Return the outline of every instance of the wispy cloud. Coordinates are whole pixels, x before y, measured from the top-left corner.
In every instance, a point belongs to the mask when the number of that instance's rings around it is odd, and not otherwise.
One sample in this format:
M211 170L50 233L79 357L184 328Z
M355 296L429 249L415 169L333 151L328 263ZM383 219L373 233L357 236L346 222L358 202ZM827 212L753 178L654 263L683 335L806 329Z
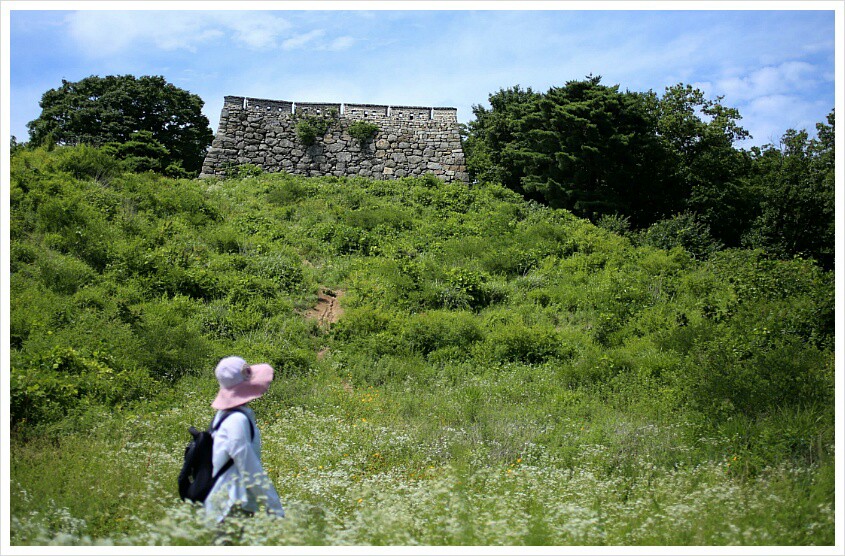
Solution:
M291 24L280 16L255 12L190 12L168 11L157 12L143 11L79 11L67 15L68 33L86 55L96 58L106 58L121 54L131 49L152 48L168 51L183 50L195 52L216 42L226 41L237 47L259 50L275 48L291 28Z
M321 29L317 29L312 31L294 36L286 40L282 44L282 48L286 50L293 50L303 48L325 35L325 31Z
M334 51L342 51L347 50L353 46L357 41L353 37L349 36L342 36L333 40L326 48L327 50Z
M215 12L214 17L214 24L222 26L230 32L235 43L256 50L264 50L276 48L282 36L286 35L292 26L286 19L279 16L265 13L247 12Z
M754 136L753 140L746 140L739 146L761 145L767 143L777 144L784 133L788 128L797 129L804 129L811 133L815 133L815 125L824 119L820 116L828 113L832 107L828 105L823 101L813 101L809 102L795 95L787 94L773 94L756 97L742 107L743 125L751 130Z
M87 56L98 58L107 58L133 48L147 48L151 47L167 51L183 50L194 52L209 41L223 37L222 29L207 26L198 19L185 12L172 12L163 17L150 17L149 12L132 12L94 11L92 12L73 12L67 16L68 30L69 36Z
M834 66L834 21L832 13L805 11L731 11L569 10L455 11L445 10L347 11L299 10L287 11L131 11L115 9L73 12L17 10L11 21L13 131L23 137L23 123L37 116L39 95L62 80L114 73L159 74L201 96L214 126L224 94L290 99L457 106L462 122L472 118L471 105L485 105L489 94L517 84L540 91L589 74L601 75L605 84L619 84L622 90L663 92L665 87L682 82L699 86L709 98L725 94L724 104L740 109L743 124L755 137L754 144L776 138L790 127L809 127L823 119L833 105Z
M801 61L788 61L776 66L767 66L753 70L745 75L728 77L717 80L714 84L715 89L736 101L743 101L792 91L793 92L811 89L818 83L822 73L817 67L809 63Z

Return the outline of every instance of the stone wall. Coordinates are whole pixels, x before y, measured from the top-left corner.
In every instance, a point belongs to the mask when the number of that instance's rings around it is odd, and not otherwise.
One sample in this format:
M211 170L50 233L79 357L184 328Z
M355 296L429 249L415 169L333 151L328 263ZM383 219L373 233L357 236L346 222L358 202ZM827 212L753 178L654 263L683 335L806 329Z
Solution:
M283 171L303 176L360 176L377 179L390 179L431 174L446 182L468 180L457 120L457 110L453 108L321 103L305 103L226 96L217 133L203 164L201 177L222 176L230 165L254 164L269 172ZM296 133L296 122L307 115L329 118L331 123L327 132L312 145L304 145ZM355 120L375 123L380 128L374 138L363 143L349 135L348 128Z

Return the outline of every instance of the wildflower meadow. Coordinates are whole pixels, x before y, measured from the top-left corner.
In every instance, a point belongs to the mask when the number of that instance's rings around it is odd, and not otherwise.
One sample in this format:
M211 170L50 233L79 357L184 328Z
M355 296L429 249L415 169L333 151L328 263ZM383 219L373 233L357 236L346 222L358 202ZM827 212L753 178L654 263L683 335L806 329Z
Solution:
M108 154L90 147L19 150L11 161L11 346L10 532L12 545L223 545L280 546L332 545L579 546L658 545L829 546L835 542L835 485L833 273L806 259L777 260L755 250L729 249L703 256L654 247L641 237L608 231L561 209L544 208L497 184L444 184L431 177L389 181L271 174L225 179L189 180L120 171ZM262 460L285 505L287 517L234 518L215 528L199 508L179 500L176 483L190 426L205 427L213 417L216 360L231 354L273 365L277 375L268 393L253 403L262 437Z

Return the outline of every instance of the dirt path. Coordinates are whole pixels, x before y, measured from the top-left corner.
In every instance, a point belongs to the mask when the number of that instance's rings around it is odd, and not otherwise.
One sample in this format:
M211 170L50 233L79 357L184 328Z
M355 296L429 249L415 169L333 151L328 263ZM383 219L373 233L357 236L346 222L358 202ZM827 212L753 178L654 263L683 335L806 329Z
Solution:
M344 293L342 290L332 290L320 287L317 304L313 308L306 312L306 317L316 319L322 328L328 328L342 316L343 310L338 300L343 297Z
M305 313L306 318L315 319L322 330L328 331L333 323L337 322L344 312L338 300L345 294L342 290L332 290L321 287L318 294L318 299L316 305ZM318 361L323 359L329 351L327 347L322 347L317 354Z

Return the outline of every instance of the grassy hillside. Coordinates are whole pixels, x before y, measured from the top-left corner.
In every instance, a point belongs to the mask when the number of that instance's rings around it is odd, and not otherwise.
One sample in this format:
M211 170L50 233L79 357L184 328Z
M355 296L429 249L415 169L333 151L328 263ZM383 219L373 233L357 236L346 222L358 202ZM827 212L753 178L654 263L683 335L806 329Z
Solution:
M802 545L834 543L833 276L805 260L775 261L753 251L723 251L702 262L681 249L665 251L632 243L568 213L531 204L498 185L444 185L433 178L389 181L268 175L221 181L173 180L151 174L124 174L114 161L96 149L80 148L16 152L11 166L11 499L13 544L186 544L222 542L194 508L178 501L175 484L189 425L205 426L217 387L212 368L219 357L235 354L276 367L277 379L266 396L254 403L264 441L264 462L289 514L283 521L262 517L232 523L224 540L238 544L757 544ZM311 318L320 296L335 301L337 322Z

